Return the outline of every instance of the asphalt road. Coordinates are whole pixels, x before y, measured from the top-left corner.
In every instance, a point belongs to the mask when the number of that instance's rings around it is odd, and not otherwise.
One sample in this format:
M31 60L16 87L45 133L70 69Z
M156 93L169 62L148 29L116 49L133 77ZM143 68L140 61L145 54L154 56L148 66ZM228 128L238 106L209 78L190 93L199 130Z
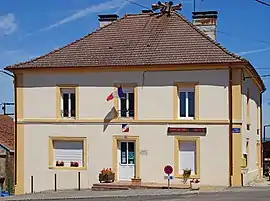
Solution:
M228 191L229 192L210 193L204 193L189 195L180 195L174 196L176 195L168 196L140 196L136 197L108 198L101 198L83 199L79 199L83 201L211 201L264 201L270 201L270 188L266 188L264 189L256 190L256 189L240 191L241 192L234 192ZM76 199L66 199L69 201L79 201Z

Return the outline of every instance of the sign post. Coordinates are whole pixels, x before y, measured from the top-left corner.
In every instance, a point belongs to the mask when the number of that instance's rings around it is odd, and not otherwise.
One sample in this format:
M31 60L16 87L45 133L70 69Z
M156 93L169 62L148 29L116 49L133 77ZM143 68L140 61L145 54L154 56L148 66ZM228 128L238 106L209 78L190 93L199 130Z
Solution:
M173 167L169 165L167 165L164 167L164 171L166 175L167 173L168 185L168 189L170 189L170 184L171 176L170 176L173 172Z

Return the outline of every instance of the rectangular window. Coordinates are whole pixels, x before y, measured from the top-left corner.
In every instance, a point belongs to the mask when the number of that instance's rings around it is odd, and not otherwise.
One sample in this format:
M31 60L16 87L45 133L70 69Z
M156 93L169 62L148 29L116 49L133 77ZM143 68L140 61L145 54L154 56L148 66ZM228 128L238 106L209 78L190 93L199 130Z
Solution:
M64 118L75 118L76 116L76 97L75 88L62 88L61 90L60 88L61 98L61 117Z
M63 139L51 139L51 149L53 150L50 150L52 156L51 157L50 166L55 167L73 167L71 168L85 167L85 159L86 149L84 141L86 140L82 139L81 140L75 139L71 139L67 140Z
M176 162L174 168L176 172L176 177L178 177L182 178L185 169L191 170L191 178L196 178L200 176L200 138L198 137L175 137L175 154L176 152L175 158Z
M178 90L179 104L179 118L186 118L193 119L195 116L195 95L194 88L185 89L181 88Z
M135 112L135 103L134 88L123 88L124 96L125 97L119 98L119 106L118 117L134 118Z

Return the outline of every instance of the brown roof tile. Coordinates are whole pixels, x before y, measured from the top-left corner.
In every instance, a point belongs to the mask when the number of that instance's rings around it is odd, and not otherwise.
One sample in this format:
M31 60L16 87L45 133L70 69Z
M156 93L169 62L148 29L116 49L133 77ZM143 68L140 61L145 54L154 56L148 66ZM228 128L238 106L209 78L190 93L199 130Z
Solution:
M247 61L231 53L200 31L181 15L174 12L169 18L165 15L159 18L155 15L151 14L145 14L127 15L113 23L102 28L80 39L50 53L27 62L16 64L5 69L26 68L67 67L94 67L117 66L151 65L166 64L198 64L219 63L242 62L247 62Z
M12 118L10 116L6 115L0 115L0 144L2 144L9 148L9 149L14 150L14 122Z

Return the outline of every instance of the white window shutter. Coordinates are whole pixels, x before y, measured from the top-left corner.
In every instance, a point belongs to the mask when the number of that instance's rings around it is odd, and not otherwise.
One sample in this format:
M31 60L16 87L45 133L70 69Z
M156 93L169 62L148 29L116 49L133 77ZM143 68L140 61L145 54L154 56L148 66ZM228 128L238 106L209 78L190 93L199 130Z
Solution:
M54 141L54 166L56 163L56 161L63 161L65 167L70 167L70 162L77 162L79 163L79 167L83 167L84 166L83 162L83 141Z
M191 173L192 175L196 174L196 141L180 141L179 144L179 173L182 174L184 169L191 169Z

